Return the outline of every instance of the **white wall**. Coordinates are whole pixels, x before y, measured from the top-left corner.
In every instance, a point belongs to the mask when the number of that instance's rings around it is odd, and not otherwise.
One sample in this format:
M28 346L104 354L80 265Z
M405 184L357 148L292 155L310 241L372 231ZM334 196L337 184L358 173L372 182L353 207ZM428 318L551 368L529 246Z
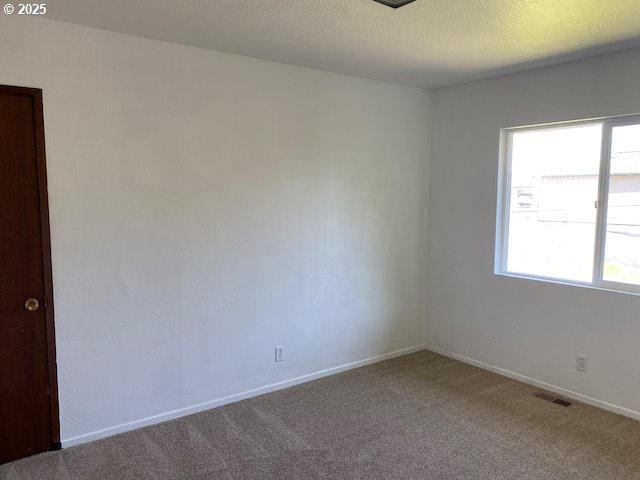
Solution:
M640 50L632 50L554 67L436 91L434 101L434 124L430 191L426 343L443 351L459 355L633 411L624 413L640 416L640 394L638 379L640 368L640 296L629 295L493 275L499 128L506 127L640 112ZM589 373L575 371L576 353L589 355Z
M422 304L425 246L423 206L429 153L430 94L425 91L48 21L0 17L0 83L43 88L52 232L56 327L63 444L68 445L161 419L214 404L223 397L420 344L424 334ZM274 345L286 345L286 362L274 365Z

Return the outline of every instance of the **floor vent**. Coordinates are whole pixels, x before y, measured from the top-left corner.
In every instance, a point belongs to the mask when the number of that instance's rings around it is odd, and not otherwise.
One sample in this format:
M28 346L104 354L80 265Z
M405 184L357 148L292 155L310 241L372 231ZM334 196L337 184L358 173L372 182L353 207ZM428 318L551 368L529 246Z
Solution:
M564 407L568 407L572 405L572 402L570 402L564 399L558 398L552 395L545 393L541 392L534 395L535 397L560 405Z

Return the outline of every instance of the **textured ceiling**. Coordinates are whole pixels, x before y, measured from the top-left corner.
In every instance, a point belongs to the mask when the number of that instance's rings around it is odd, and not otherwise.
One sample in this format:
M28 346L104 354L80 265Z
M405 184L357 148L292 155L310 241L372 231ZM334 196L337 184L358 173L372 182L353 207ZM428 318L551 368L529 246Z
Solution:
M640 0L418 0L397 10L369 0L56 0L47 5L47 18L179 43L353 75L423 87L440 87L640 45Z

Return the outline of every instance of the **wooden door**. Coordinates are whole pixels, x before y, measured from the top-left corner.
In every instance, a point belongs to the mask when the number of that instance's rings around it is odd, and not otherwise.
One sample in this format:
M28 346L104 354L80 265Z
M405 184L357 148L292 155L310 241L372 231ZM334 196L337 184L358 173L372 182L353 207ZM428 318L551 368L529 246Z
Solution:
M54 448L59 445L59 431L53 323L52 288L44 145L44 135L41 90L0 86L0 464Z

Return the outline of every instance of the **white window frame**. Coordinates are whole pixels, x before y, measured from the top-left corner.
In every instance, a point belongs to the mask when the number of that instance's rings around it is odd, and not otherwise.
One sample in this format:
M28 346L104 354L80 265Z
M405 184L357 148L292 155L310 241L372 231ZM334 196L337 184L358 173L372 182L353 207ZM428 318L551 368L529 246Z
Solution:
M497 202L495 255L494 270L495 274L541 281L586 287L640 295L640 285L629 284L605 280L603 274L606 237L607 214L612 130L616 127L628 125L640 124L640 114L629 115L519 127L505 128L500 131L500 144L498 178L498 195ZM586 282L507 271L509 219L511 196L512 139L514 133L526 131L541 131L580 125L602 125L602 138L598 186L595 245L594 249L592 282Z

